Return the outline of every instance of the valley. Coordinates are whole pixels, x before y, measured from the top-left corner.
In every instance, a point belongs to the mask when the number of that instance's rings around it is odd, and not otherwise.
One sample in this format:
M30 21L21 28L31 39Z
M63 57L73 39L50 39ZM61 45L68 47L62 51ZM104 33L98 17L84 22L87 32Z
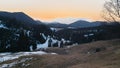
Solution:
M119 62L120 64L120 26L119 22L109 22L109 23L105 21L95 21L91 22L84 20L79 20L75 22L68 24L64 24L57 22L45 23L37 20L37 21L33 19L29 16L26 14L22 12L6 12L0 11L0 68L118 68L120 67Z

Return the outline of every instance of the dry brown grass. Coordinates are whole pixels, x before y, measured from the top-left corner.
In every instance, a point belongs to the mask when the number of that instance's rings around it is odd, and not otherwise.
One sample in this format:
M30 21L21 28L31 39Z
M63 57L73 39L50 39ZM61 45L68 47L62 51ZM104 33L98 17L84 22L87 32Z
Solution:
M21 64L18 64L15 66L11 68L120 68L120 40L109 40L107 41L101 41L90 43L84 44L77 46L76 46L69 48L50 48L45 51L50 52L55 52L59 54L57 55L43 55L41 56L37 55L31 56L27 56L27 57L31 57L35 58L31 60L24 63L29 63L30 65L26 67L22 67ZM101 49L97 52L96 53L96 49L100 48L98 49ZM19 59L19 60L23 58L27 58L26 57L22 57L20 58Z

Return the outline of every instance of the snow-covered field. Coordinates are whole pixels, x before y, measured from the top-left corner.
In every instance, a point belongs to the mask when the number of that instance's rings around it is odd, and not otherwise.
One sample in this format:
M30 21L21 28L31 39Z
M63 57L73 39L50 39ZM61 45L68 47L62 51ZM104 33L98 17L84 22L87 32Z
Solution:
M41 51L37 51L35 52L23 52L11 53L0 53L0 63L6 61L16 59L22 56L37 55L39 55L48 54L48 53ZM52 54L56 54L54 53L49 53Z

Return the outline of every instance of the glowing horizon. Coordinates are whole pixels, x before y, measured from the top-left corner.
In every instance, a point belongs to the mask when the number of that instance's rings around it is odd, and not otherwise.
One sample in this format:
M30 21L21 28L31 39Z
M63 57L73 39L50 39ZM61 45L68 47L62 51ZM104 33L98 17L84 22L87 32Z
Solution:
M94 20L103 20L100 15L100 14L102 11L103 6L104 2L104 0L0 0L0 11L4 11L17 12L23 12L27 14L33 18L35 19L39 19L48 21L49 20L53 20L57 18L84 18Z

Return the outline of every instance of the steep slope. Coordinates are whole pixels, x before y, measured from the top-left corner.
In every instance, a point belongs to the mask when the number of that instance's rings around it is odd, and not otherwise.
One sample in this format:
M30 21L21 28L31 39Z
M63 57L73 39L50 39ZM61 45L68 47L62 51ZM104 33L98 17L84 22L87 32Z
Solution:
M17 26L23 27L29 29L33 29L37 31L38 30L42 32L48 31L46 32L49 33L50 33L50 29L47 25L43 24L40 23L42 22L37 22L34 20L29 16L22 12L8 12L0 11L0 19L6 22L7 20L7 24L13 25L14 26L19 25ZM10 27L11 27L11 26L10 25Z
M50 29L47 25L39 23L38 23L32 19L32 18L25 14L21 12L16 12L12 13L8 12L0 12L0 35L1 33L0 38L1 36L0 41L0 52L11 51L28 51L30 50L30 46L32 46L33 49L36 49L38 43L45 43L46 40L48 40L44 38L41 34L41 33L45 35L47 38L48 34L50 37L52 32Z
M12 12L14 13L8 12L0 11L0 17L9 18L10 19L14 19L22 23L29 24L37 24L33 19L24 13L22 12Z

